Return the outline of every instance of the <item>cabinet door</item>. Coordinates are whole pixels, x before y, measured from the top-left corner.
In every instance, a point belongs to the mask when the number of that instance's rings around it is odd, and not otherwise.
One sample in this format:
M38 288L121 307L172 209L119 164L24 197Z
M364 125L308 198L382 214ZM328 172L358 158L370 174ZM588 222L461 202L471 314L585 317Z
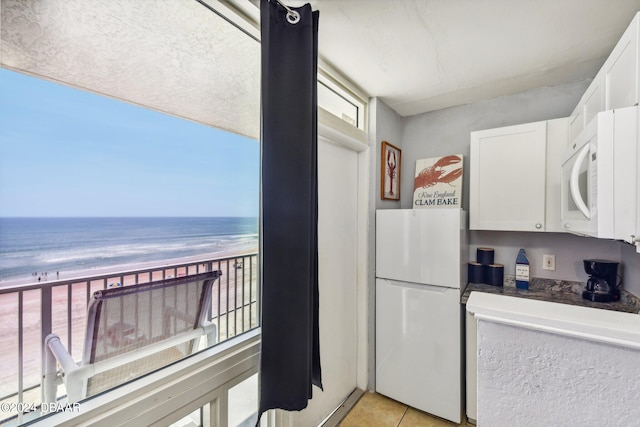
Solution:
M619 41L603 66L605 87L605 109L607 110L632 106L638 104L638 25L639 19L637 14L636 16Z
M636 182L635 180L636 188L635 194L636 196L636 227L635 232L631 241L632 244L635 244L637 253L640 253L640 148L636 147L637 150L636 155L636 166L635 170L636 174Z
M547 121L546 158L546 186L545 191L546 195L545 232L567 232L562 228L561 213L561 183L562 159L567 147L569 118L561 118Z
M584 128L583 107L582 98L580 102L576 107L569 118L569 139L567 146L575 139Z
M585 92L581 101L583 108L583 128L600 112L605 110L605 97L603 79L604 73L601 69Z
M481 131L471 133L470 196L470 229L487 230L532 231L545 231L546 121L527 124L519 125Z
M613 238L633 243L633 236L637 235L638 212L637 208L638 180L638 137L638 109L634 107L615 110L613 116L614 123L613 148L613 234Z
M640 183L640 148L637 151L636 176L636 226L635 233L631 241L632 244L635 244L637 253L640 253Z
M605 110L604 72L602 68L598 73L585 92L569 118L569 137L567 145L571 143L594 117L598 113Z
M465 377L466 381L466 414L467 418L473 421L477 421L477 319L465 309L465 336L466 340L465 351L466 373Z

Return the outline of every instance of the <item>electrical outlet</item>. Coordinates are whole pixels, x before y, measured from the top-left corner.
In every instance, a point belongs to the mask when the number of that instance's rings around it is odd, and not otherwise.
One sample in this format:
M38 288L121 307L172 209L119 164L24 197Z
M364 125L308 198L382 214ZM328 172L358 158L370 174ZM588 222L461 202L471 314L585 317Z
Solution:
M549 254L544 254L543 257L543 269L546 270L551 270L555 271L556 267L555 266L555 255Z

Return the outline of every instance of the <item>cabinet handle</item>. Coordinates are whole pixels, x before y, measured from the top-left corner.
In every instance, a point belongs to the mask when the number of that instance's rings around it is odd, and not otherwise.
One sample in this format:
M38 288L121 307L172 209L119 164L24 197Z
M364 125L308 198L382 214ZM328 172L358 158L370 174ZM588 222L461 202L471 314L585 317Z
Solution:
M535 225L536 229L541 229L542 227L543 226L539 223L538 223Z

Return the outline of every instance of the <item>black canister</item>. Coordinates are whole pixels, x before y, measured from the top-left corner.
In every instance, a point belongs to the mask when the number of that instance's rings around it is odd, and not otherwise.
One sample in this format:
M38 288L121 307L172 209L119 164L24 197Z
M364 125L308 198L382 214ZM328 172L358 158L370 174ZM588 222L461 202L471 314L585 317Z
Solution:
M500 264L492 264L488 266L487 265L486 283L490 285L499 286L503 286L504 278L504 265Z
M485 270L486 266L482 265L481 263L475 262L468 262L468 282L473 283L485 283Z
M485 265L489 265L494 264L494 249L485 247L478 247L476 253L476 261L481 264Z

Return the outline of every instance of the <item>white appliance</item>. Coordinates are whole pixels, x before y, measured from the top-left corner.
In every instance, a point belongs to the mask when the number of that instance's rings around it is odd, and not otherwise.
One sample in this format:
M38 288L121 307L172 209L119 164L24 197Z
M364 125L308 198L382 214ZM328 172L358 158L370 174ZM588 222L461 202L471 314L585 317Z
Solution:
M568 149L563 159L561 193L561 207L562 227L568 232L602 238L627 238L617 235L616 229L625 231L630 227L622 222L635 221L635 206L631 209L638 185L634 173L637 163L635 153L637 143L638 107L630 107L598 113L573 142Z
M461 316L460 293L466 283L466 213L459 209L390 209L377 211L376 222L376 391L391 398L431 414L459 423L461 418Z

